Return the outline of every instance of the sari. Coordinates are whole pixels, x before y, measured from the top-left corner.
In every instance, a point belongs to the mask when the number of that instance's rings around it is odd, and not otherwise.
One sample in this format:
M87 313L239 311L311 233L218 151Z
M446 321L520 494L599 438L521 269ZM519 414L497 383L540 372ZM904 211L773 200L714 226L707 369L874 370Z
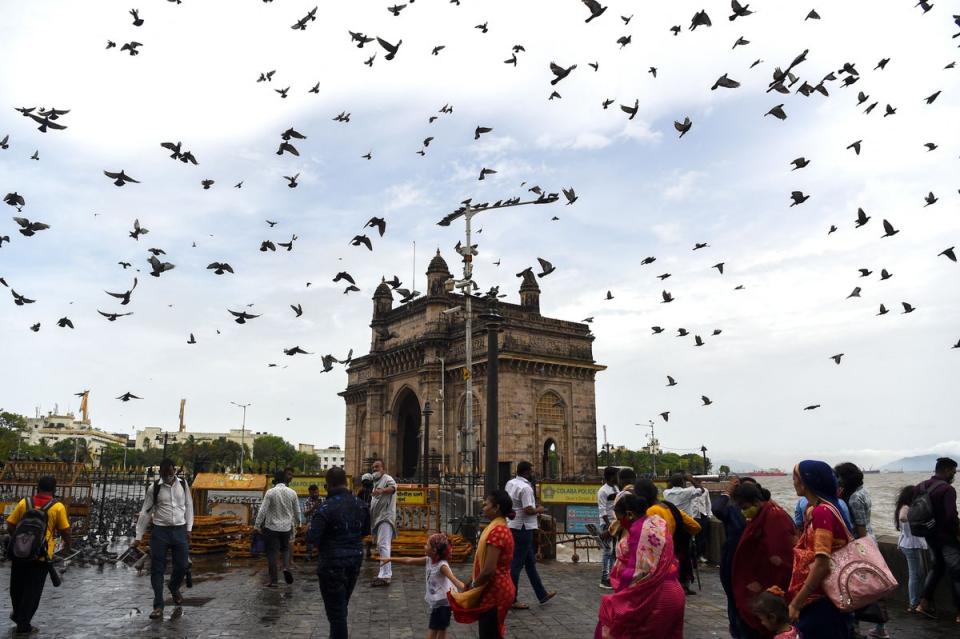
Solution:
M789 588L793 567L793 552L795 528L792 518L776 502L768 501L748 523L742 534L731 564L731 586L739 617L762 637L772 637L773 633L765 629L752 610L753 601L760 594L774 585L785 591Z
M663 518L655 515L636 519L617 544L617 560L609 579L616 593L602 597L594 639L629 639L640 637L647 639L682 639L685 601L685 596L678 580L678 568L673 549L673 542Z
M501 548L495 573L486 584L461 593L449 591L447 597L454 617L458 623L469 624L477 622L482 615L496 608L500 637L504 636L505 618L513 603L516 591L510 573L514 542L504 517L499 517L490 522L484 529L479 539L473 564L472 580L475 580L481 572L486 560L488 546L492 545Z

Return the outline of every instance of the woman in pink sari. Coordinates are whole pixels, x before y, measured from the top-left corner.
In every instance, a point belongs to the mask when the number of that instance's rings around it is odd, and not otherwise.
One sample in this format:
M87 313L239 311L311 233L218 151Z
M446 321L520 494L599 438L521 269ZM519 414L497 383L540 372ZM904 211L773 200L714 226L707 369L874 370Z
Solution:
M648 503L636 494L625 492L620 494L615 504L614 511L623 532L616 550L616 563L609 578L616 593L602 597L599 613L599 621L594 635L595 639L682 639L685 601L684 593L678 579L678 566L674 555L672 538L669 534L665 520L656 515L646 516Z

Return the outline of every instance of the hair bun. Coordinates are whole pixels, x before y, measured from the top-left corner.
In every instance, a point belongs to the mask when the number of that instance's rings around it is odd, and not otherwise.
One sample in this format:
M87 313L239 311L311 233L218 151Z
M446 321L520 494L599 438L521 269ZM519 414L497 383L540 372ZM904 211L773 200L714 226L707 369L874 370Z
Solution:
M516 518L516 511L511 510L510 512L506 514L506 518L510 520L512 520Z

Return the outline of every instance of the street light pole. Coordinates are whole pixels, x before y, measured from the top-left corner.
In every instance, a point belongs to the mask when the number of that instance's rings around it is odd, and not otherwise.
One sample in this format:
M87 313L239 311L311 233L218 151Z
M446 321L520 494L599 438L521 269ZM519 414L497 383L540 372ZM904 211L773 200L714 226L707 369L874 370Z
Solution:
M430 476L429 467L429 451L430 429L430 418L433 413L429 400L427 400L422 411L423 418L424 422L423 427L423 457L421 465L421 484L428 488Z
M245 420L246 410L252 403L242 404L230 401L230 403L238 407L241 407L243 412L242 415L241 446L240 466L239 473L243 475L243 467L245 448Z
M547 204L555 202L559 199L559 193L544 193L535 200L521 201L519 197L500 200L492 204L488 202L476 204L472 203L472 198L461 202L462 206L446 216L437 223L441 226L448 226L456 219L463 217L465 222L465 245L459 251L463 258L463 280L455 282L455 286L460 289L465 298L465 365L466 369L465 426L466 435L465 448L466 466L470 471L471 479L468 492L467 516L474 516L473 481L477 465L477 433L473 423L472 366L472 288L475 284L472 279L472 259L476 252L471 243L471 221L473 216L483 211L534 204ZM494 472L487 467L487 474ZM488 440L487 447L492 444Z
M487 391L487 415L485 465L485 479L484 486L485 494L492 494L499 486L499 449L498 380L498 334L503 318L495 309L495 301L491 301L488 312L479 317L486 323L487 332L487 367L486 371Z
M648 427L650 428L651 432L649 448L652 460L653 477L657 478L656 465L656 448L657 444L655 436L655 428L653 420L648 420ZM641 424L634 424L637 426L641 426Z

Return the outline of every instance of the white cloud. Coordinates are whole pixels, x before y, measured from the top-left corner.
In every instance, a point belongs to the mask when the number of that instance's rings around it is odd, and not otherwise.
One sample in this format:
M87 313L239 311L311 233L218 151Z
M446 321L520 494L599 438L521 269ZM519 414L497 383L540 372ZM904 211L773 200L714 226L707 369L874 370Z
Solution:
M43 134L9 107L0 134L11 133L11 149L0 152L0 187L27 196L26 215L49 222L53 228L27 240L5 221L0 275L38 304L0 313L4 357L17 363L17 375L3 378L5 407L29 413L93 386L94 422L110 428L175 422L174 403L188 395L188 424L208 430L236 425L230 401L254 401L250 422L300 441L341 441L343 371L321 376L316 358L287 358L280 349L298 344L319 353L363 352L368 342L372 291L382 274L422 286L425 261L439 245L450 263L460 229L439 229L436 220L468 196L480 201L525 194L519 182L576 187L580 201L482 216L477 280L517 294L514 274L540 255L559 269L541 282L544 313L574 320L595 315L595 358L611 367L597 377L598 419L614 442L638 447L644 434L632 424L671 409L661 441L674 448L706 442L716 456L755 459L822 446L869 455L917 450L954 439L946 416L953 413L959 300L956 266L935 255L960 239L956 205L956 153L950 137L960 112L952 71L941 68L956 55L950 26L906 4L878 7L864 0L831 6L820 22L803 22L807 7L772 5L731 26L721 5L711 11L714 27L672 36L669 25L687 22L697 7L655 4L626 29L612 11L586 26L582 4L549 1L410 5L399 19L368 3L331 4L303 34L288 29L300 12L279 3L210 2L154 5L138 30L114 3L21 3L7 8L0 58L18 61L0 70L0 96L5 104L71 107L66 131ZM817 79L855 60L862 80L846 90L831 82L829 98L765 94L771 71L810 46L809 59L797 69L803 79ZM163 247L178 268L158 280L142 272L129 317L110 325L95 313L113 303L101 292L130 285L119 259L144 269L147 246ZM405 41L395 61L362 65L377 45L358 49L348 41L347 28ZM372 214L388 217L388 231L371 252L347 244ZM158 145L163 140L181 140L201 159L198 168L171 161ZM896 116L864 115L855 103L858 90L899 108ZM280 132L292 126L304 133L299 158L275 155ZM564 99L548 102L551 61L579 67L556 87ZM117 190L100 171L122 167L144 182ZM234 325L225 310L251 304L264 316L245 326ZM102 48L108 38L121 43L135 37L145 45L137 58ZM356 276L362 293L346 295L330 280L341 269ZM294 252L260 253L261 240L283 241L299 235ZM203 268L212 260L232 260L237 276L217 278ZM743 84L738 90L708 90L725 71ZM135 216L152 231L138 243L126 237ZM893 271L890 281L857 277L860 267ZM109 400L127 389L147 397L135 406ZM761 115L782 100L790 117L783 123ZM702 349L675 335L680 326L705 337ZM679 140L671 122L688 115L695 125ZM789 209L789 193L797 188L812 195L806 204ZM864 229L851 228L858 205L874 217ZM517 42L526 46L516 68L502 63ZM902 230L895 238L879 239L884 217ZM618 108L637 99L640 107L633 122ZM53 326L65 314L79 326L73 333ZM811 166L791 173L788 162L802 154ZM290 190L281 177L299 171L302 185ZM743 26L752 44L729 50ZM273 83L255 83L259 72L278 69ZM922 196L932 189L942 200L924 209ZM627 31L636 37L623 51L614 41ZM864 287L861 301L843 299L856 284ZM940 87L946 90L930 107L921 99ZM917 313L899 315L900 301L916 303ZM499 171L481 183L476 179L482 165ZM353 113L349 125L330 121L342 110ZM427 136L435 137L423 158L414 154ZM880 57L892 58L886 71L871 70ZM848 353L841 367L826 358L834 352ZM681 386L667 390L663 375L677 376ZM874 316L880 302L895 310L884 318ZM291 303L303 303L305 317L295 320ZM290 97L283 101L272 89L290 85ZM860 157L844 148L862 137ZM204 177L217 180L210 192L198 188ZM871 26L849 31L868 12ZM699 394L712 396L715 405L702 409ZM476 125L495 127L474 141ZM929 140L942 145L930 154L920 145ZM661 305L664 287L678 298ZM488 35L471 28L488 20ZM669 329L652 337L651 324ZM454 114L436 113L447 102ZM38 148L41 162L26 160Z

